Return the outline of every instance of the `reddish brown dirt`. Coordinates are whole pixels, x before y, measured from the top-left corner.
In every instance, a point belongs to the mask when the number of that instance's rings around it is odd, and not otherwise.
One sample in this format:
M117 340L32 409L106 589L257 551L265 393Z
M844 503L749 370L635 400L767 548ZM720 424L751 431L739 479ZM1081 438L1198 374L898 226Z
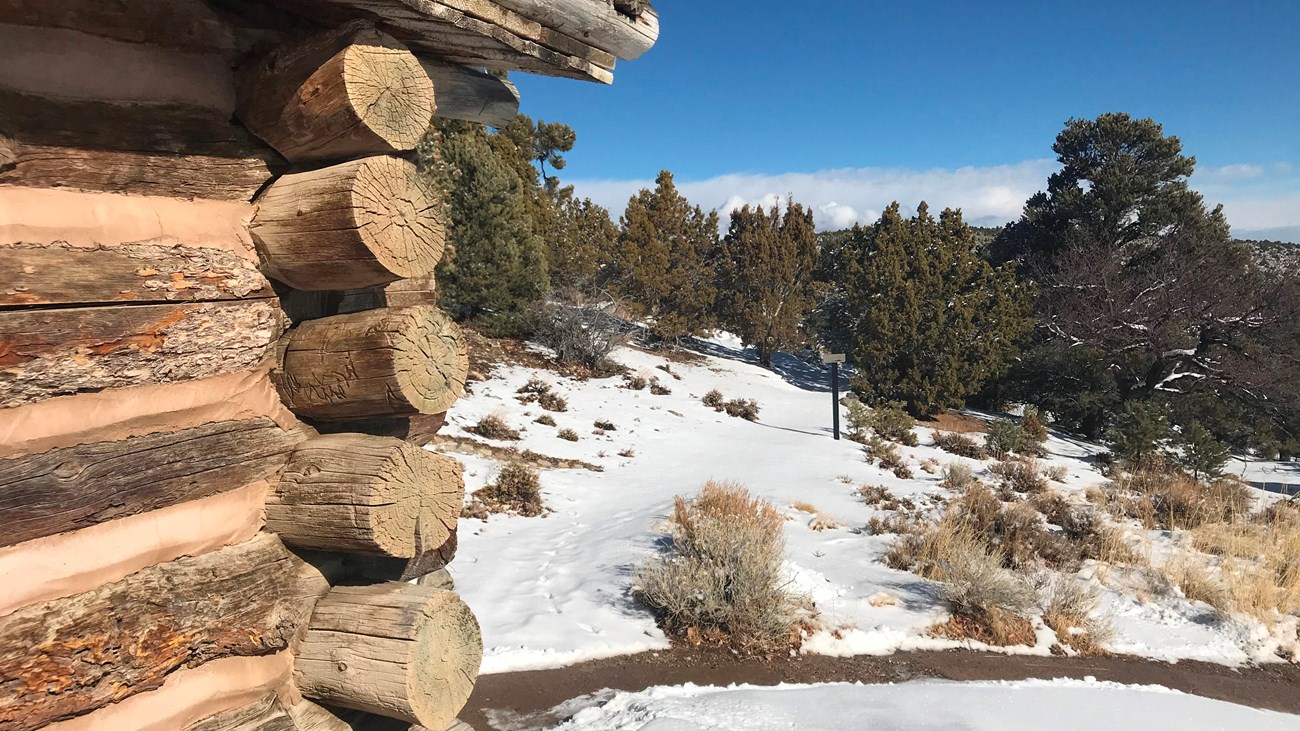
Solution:
M929 419L925 419L917 422L922 426L948 432L966 433L983 432L988 432L988 424L983 420L973 416L954 412L945 412Z
M546 712L564 701L605 689L638 691L654 685L674 685L688 682L705 685L837 682L887 683L929 678L955 680L1017 680L1031 678L1093 678L1130 684L1155 684L1206 697L1281 712L1300 714L1300 666L1284 664L1238 670L1214 664L1191 662L1170 664L1129 657L1084 658L1011 656L970 652L937 652L901 653L885 657L834 658L809 655L771 660L739 658L720 651L680 649L594 661L562 669L483 675L460 718L480 731L502 728L489 723L489 716L510 719L504 726L512 731L551 727L564 719Z

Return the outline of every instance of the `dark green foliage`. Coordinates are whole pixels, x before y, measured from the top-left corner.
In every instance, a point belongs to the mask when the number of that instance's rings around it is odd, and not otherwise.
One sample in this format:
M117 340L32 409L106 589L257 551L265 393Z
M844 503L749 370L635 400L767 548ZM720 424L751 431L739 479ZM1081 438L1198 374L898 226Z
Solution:
M1177 463L1190 473L1194 479L1216 478L1221 475L1223 466L1229 457L1229 451L1227 446L1216 440L1210 432L1202 426L1199 421L1193 421L1182 432L1176 441L1180 449L1176 457Z
M1030 406L1025 408L1020 418L1019 423L1020 427L1030 439L1041 444L1048 439L1048 432L1042 418L1041 414L1037 408Z
M1112 448L1115 454L1134 465L1144 465L1158 456L1161 448L1170 435L1170 428L1164 407L1156 403L1135 401L1125 404L1123 411L1109 435Z
M986 381L1003 374L1031 326L1029 315L1032 300L1030 290L1016 282L1012 267L994 268L978 258L970 229L962 222L960 211L946 210L936 221L922 203L915 218L905 220L894 203L871 228L855 227L837 253L840 260L824 267L835 273L841 311L827 318L844 326L851 358L860 374L852 385L866 403L901 401L912 414L925 417L947 408L958 407Z
M1041 443L1036 440L1019 424L1009 421L999 419L992 422L985 437L985 451L990 455L998 459L1004 459L1011 454L1041 455L1043 451Z
M526 181L520 179L511 166L497 155L482 126L459 123L442 125L439 150L443 166L441 170L448 201L450 227L448 252L438 269L439 296L443 306L461 319L474 318L496 334L516 334L523 328L523 314L530 305L542 299L548 290L547 264L542 242L534 233L529 215L529 194Z
M906 446L917 446L918 439L914 431L915 419L904 410L903 404L896 402L879 404L874 408L868 408L851 393L844 401L848 411L849 439L865 444L872 432L885 440L902 443Z
M935 446L949 453L968 458L983 460L989 456L982 445L974 439L963 434L948 432L936 432L933 438Z
M608 211L587 198L579 199L569 194L561 197L557 204L556 226L546 239L553 287L561 291L568 290L580 292L594 288L608 265L617 240L618 230L612 221Z
M704 213L699 206L693 206L677 191L671 173L664 171L658 175L655 190L642 190L631 199L621 220L612 268L612 278L617 291L637 314L651 320L651 333L660 338L673 340L704 333L712 324L716 295L713 270L718 250L718 218L716 212Z
M801 344L804 315L812 303L811 283L817 256L817 240L814 231L812 211L796 203L788 203L784 212L774 206L770 209L746 206L732 212L729 231L722 241L718 267L718 313L721 324L755 348L762 364L770 366L772 353Z

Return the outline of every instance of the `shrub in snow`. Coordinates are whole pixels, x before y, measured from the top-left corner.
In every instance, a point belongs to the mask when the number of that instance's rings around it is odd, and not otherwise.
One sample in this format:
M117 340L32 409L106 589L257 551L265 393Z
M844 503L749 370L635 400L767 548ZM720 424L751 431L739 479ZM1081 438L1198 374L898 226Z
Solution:
M561 439L573 442L577 442L579 440L579 436L577 432L570 428L565 428L557 432L557 436Z
M662 384L655 376L649 379L649 389L652 394L661 396L666 395L670 395L672 392L670 388Z
M1018 424L1003 420L996 420L990 424L989 432L985 435L985 452L997 459L1005 459L1012 454L1023 454L1040 456L1044 453L1041 443L1035 440Z
M1046 441L1048 437L1048 433L1040 412L1036 407L1030 406L1026 406L1019 420L1019 426L1026 436L1031 440L1040 444Z
M954 491L960 491L964 490L976 482L973 471L968 465L954 462L944 466L939 486Z
M597 420L593 422L593 426L597 429L604 431L615 431L617 428L615 424L606 420Z
M1111 485L1111 491L1118 494L1111 498L1128 515L1142 521L1146 528L1175 529L1192 529L1207 523L1231 522L1248 516L1255 501L1249 487L1232 478L1220 479L1208 484L1198 482L1184 474L1153 465L1122 476Z
M567 411L567 401L562 397L557 394L549 391L538 396L538 403L543 409L554 412L563 412Z
M556 423L553 417L548 414L543 414L536 419L535 422L542 425L554 427Z
M1128 402L1108 435L1114 453L1129 463L1144 468L1149 460L1159 459L1160 449L1171 433L1166 410L1163 406L1150 402Z
M581 365L593 370L609 369L608 356L626 340L626 323L610 314L612 303L594 302L580 299L575 304L549 303L541 307L537 317L537 328L534 336L543 344L555 351L557 359L563 363Z
M488 512L511 512L530 517L543 513L543 506L538 473L522 464L510 463L503 467L494 482L475 492L474 496Z
M643 376L639 375L624 375L624 388L638 391L646 389L649 384L649 380Z
M476 425L466 429L470 432L488 439L508 441L518 441L521 437L520 433L509 426L500 415L493 414L481 418Z
M935 446L949 453L968 458L981 460L987 458L987 454L983 447L975 440L960 433L944 432L935 432L933 440Z
M729 416L740 418L750 421L757 421L760 409L759 403L752 399L734 399L724 403L724 409Z
M1046 480L1039 471L1036 460L1008 461L995 463L988 468L989 472L999 477L1001 485L1014 492L1032 494L1045 491L1048 487Z
M911 470L895 445L873 434L867 440L863 446L863 451L869 464L879 463L882 468L890 470L901 479L909 479L913 476Z
M723 411L725 408L725 397L718 389L711 389L702 399L702 403L716 411Z
M793 603L784 590L781 569L784 547L781 514L769 502L751 497L741 485L708 482L693 500L676 497L671 533L671 553L651 559L637 570L633 581L636 593L657 611L661 625L668 634L697 643L728 644L741 651L765 652L788 646L792 639Z
M1230 454L1229 448L1214 438L1212 434L1197 421L1193 421L1177 438L1178 451L1175 456L1176 462L1196 480L1219 477L1222 473L1222 469Z
M916 446L919 442L913 430L916 420L903 409L903 405L898 402L884 403L870 409L851 393L844 401L848 413L847 420L849 427L849 439L865 443L872 431L883 439L901 443L907 446Z
M1109 619L1099 608L1099 597L1095 590L1076 578L1056 573L1049 573L1039 583L1038 591L1044 622L1056 632L1059 641L1084 656L1098 656L1107 654L1104 645L1113 639L1114 629Z

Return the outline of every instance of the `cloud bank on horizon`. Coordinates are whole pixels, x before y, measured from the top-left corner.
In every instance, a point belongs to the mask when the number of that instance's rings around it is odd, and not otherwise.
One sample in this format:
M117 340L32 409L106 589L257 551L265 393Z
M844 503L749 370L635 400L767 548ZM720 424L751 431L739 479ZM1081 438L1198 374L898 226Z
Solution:
M934 212L947 207L961 208L968 224L997 227L1018 217L1027 197L1045 188L1048 176L1059 167L1054 160L1040 159L1005 165L948 169L856 168L831 169L810 173L755 174L751 173L726 174L698 181L676 180L679 189L688 199L706 209L715 208L724 216L746 204L772 205L789 195L814 210L818 230L835 230L874 222L888 203L897 200L907 211L925 200ZM1222 203L1236 237L1271 239L1300 243L1300 172L1286 162L1267 165L1240 164L1200 168L1190 181L1211 204ZM653 187L653 180L572 180L578 193L609 209L617 219L630 197L642 188Z

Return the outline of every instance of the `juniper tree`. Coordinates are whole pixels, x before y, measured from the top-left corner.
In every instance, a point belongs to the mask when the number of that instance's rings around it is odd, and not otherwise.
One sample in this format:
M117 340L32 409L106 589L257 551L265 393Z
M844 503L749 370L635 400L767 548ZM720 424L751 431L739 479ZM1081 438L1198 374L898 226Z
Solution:
M853 381L854 389L869 403L901 401L913 415L928 416L946 408L958 407L986 381L1001 375L1017 352L1017 345L1030 328L1031 292L1016 281L1012 266L994 268L978 257L974 237L957 210L945 210L936 222L922 202L914 219L904 219L896 202L887 208L877 223L870 227L856 226L844 243L841 282L851 356L859 374Z
M611 274L618 292L636 313L651 320L651 332L662 339L673 340L702 333L711 328L716 294L713 271L718 245L718 215L714 212L704 213L699 206L693 206L677 190L671 172L661 171L654 190L644 189L632 197L620 221L618 239L615 247Z
M732 212L729 230L721 243L718 265L718 311L721 324L742 338L744 344L754 346L763 365L770 365L773 353L800 343L802 336L801 325L811 303L811 283L817 256L817 243L811 211L796 203L788 203L783 213L776 205L768 209L746 206Z

